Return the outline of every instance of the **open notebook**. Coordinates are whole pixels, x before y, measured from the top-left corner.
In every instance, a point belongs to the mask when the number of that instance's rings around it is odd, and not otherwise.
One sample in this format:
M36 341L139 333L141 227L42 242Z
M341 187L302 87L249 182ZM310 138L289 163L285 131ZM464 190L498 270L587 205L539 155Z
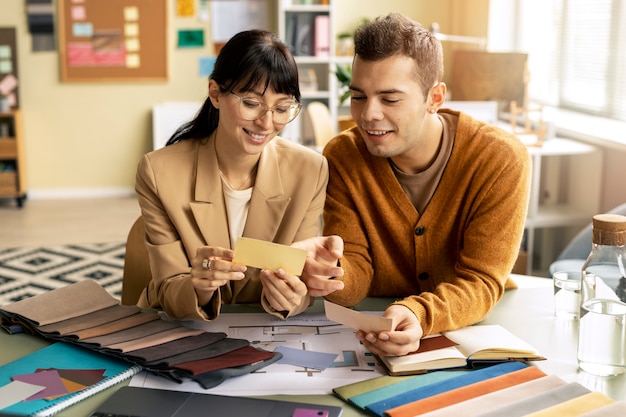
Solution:
M390 375L407 375L423 373L434 370L457 368L470 368L478 364L485 364L515 361L536 361L545 359L535 348L500 325L474 325L432 336L422 339L420 348L417 352L402 356L388 356L379 358L384 365L388 368Z

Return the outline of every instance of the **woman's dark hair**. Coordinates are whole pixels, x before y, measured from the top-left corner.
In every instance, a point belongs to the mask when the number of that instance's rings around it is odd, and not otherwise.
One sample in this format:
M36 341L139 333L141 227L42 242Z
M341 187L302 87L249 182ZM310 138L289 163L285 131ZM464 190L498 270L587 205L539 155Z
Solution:
M218 55L212 72L209 78L216 81L222 93L233 91L251 91L262 85L264 93L269 86L277 93L293 96L296 101L300 102L301 98L299 87L297 66L294 59L287 46L273 33L263 30L247 30L234 35L223 47ZM167 142L166 146L188 139L203 139L210 135L217 127L219 119L219 110L214 107L208 96L194 119L180 126Z

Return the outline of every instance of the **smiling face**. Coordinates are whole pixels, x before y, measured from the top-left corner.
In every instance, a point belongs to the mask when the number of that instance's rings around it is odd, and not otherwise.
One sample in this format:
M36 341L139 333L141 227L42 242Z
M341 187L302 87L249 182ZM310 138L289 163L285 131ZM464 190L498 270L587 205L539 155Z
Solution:
M277 93L270 87L264 91L234 91L235 95L228 92L221 92L216 82L211 80L209 84L209 95L213 104L219 111L219 120L217 130L217 136L234 152L242 152L249 155L259 154L268 143L285 127L286 123L277 123L273 121L274 111L280 111L281 108L268 111L256 120L247 120L241 115L240 106L246 106L246 101L239 98L254 98L262 102L270 109L278 105L296 102L294 98L286 94Z
M428 166L436 154L441 137L442 127L436 114L429 113L429 109L437 110L443 102L445 95L445 85L441 83L436 84L425 97L419 81L415 61L410 57L403 55L393 55L383 59L372 61L363 60L357 55L352 66L351 99L351 114L356 123L369 151L375 156L391 158L400 169L408 173L417 172Z

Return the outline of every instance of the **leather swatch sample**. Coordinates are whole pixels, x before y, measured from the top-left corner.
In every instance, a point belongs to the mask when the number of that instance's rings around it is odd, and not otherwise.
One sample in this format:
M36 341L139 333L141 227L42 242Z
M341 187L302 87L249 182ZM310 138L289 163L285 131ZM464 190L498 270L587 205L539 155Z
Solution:
M179 354L171 357L161 359L155 363L149 363L145 365L160 367L158 366L164 366L171 367L180 364L206 359L214 358L244 347L249 346L249 341L244 339L228 338L223 339L203 348L185 352Z
M237 367L227 368L208 372L192 377L192 379L199 383L203 388L208 389L217 386L227 379L233 377L239 376L251 373L263 368L281 359L282 358L282 354L278 352L274 352L274 356L263 361Z
M93 280L87 279L71 285L46 292L34 297L30 297L2 307L3 310L26 318L36 325L41 326L84 315L119 304L119 300L111 296L106 290Z
M61 336L89 328L102 325L109 322L140 313L141 309L137 306L115 305L110 307L80 316L43 326L38 326L38 331L41 333Z
M71 333L66 334L63 336L82 340L89 339L114 333L157 320L161 319L158 314L152 314L142 313L121 318L101 325L88 328Z
M251 346L247 346L213 358L203 359L196 361L183 363L175 366L174 368L187 372L191 375L197 375L208 372L226 368L239 367L237 366L248 365L257 362L266 360L274 356L274 352L264 351Z
M110 350L114 350L125 353L158 345L191 336L195 336L203 333L203 330L189 328L187 327L181 326L135 339L128 341L110 345L109 344L106 348Z
M183 326L180 323L161 320L155 320L142 324L106 335L80 340L83 343L91 344L103 347L123 342L137 339L156 333Z
M177 355L183 353L206 347L222 339L226 338L226 334L222 332L213 333L204 332L196 336L192 336L161 344L126 353L128 357L136 360L141 363L157 361L161 359Z

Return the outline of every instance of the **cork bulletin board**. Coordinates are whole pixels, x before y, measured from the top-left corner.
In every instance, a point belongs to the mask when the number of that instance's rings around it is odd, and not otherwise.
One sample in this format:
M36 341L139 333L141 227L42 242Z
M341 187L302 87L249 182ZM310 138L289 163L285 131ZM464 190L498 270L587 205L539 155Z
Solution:
M133 81L167 81L167 35L166 37L167 15L167 5L165 0L58 0L58 37L61 80L66 82Z
M525 90L528 80L528 70L527 65L528 55L524 53L495 53L478 51L460 50L454 52L453 59L452 84L451 95L453 100L493 101L497 101L503 104L502 110L508 110L510 102L514 101L520 106L525 105Z

